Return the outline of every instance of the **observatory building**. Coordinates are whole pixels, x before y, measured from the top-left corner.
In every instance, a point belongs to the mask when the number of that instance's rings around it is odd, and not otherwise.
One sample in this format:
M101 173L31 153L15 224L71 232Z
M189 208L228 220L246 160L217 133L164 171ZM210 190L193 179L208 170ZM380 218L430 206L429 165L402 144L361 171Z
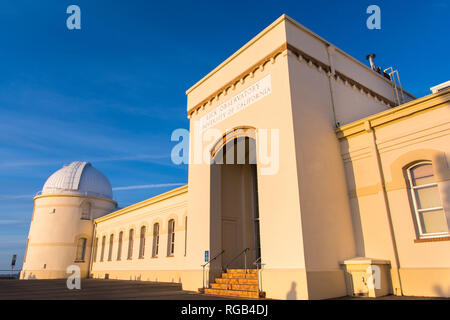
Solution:
M187 91L187 116L190 120L188 185L170 191L118 210L108 179L88 162L74 162L52 174L45 183L41 193L36 196L21 279L65 278L67 266L79 265L83 277L182 283L183 289L219 295L284 299L319 299L353 295L374 297L390 294L398 295L450 297L450 90L448 83L433 87L433 93L421 98L415 97L402 88L396 69L376 67L375 55L369 55L370 68L290 18L283 15Z
M95 219L113 211L117 205L112 199L112 190L109 180L89 163L83 162L74 162L53 173L45 183L42 190L35 198L35 204L27 244L26 258L23 267L22 278L30 279L51 278L62 278L67 277L66 269L68 265L76 264L80 266L82 274L85 278L88 274L88 266L84 261L89 260L91 254L92 238Z

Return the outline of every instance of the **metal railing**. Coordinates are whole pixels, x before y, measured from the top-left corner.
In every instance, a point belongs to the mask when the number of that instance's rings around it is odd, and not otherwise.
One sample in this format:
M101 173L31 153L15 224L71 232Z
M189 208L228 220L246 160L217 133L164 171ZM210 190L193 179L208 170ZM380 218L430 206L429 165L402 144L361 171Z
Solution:
M245 273L247 273L247 251L251 250L248 248L246 248L237 255L227 264L225 268L226 270L226 276L227 274L226 281L226 287L228 291L229 289L229 284L228 269L229 265L233 262L243 254L244 254L244 259Z
M12 269L6 270L6 269L4 270L0 270L0 279L19 279L20 274L21 270L10 270Z
M257 276L258 292L261 292L262 288L262 269L265 264L261 263L261 257L259 257L252 263L256 266L257 272Z
M403 90L401 84L399 75L398 70L394 70L393 67L389 67L384 70L384 73L386 73L390 76L393 88L395 95L397 105L403 104L405 101Z
M222 250L222 251L207 262L206 263L202 265L203 271L202 270L203 274L202 273L203 280L203 291L205 288L205 267L213 261L215 260L225 252L225 250Z

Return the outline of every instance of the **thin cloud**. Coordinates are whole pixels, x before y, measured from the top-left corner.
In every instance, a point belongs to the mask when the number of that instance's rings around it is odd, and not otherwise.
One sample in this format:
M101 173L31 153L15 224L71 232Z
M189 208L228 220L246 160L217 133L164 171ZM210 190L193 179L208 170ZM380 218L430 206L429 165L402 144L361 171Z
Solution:
M34 195L27 194L29 195L0 195L0 199L8 200L21 199L33 199L34 197Z
M20 220L0 220L0 225L6 225L19 224L23 224L27 222Z
M113 191L131 190L142 189L160 188L167 187L173 187L185 185L187 183L166 183L164 184L157 184L139 185L125 186L112 188ZM0 199L6 200L23 199L33 199L35 195L0 195ZM7 223L2 223L2 220L1 221L0 219L0 224L5 224ZM4 221L14 221L12 220L3 220Z
M181 186L187 184L185 183L167 183L165 184L158 184L140 185L126 186L120 187L116 187L112 189L115 191L127 190L144 189L159 188L166 187Z
M127 161L152 160L164 159L170 157L170 155L135 155L131 156L108 157L100 158L93 158L88 161L93 163L97 162L104 162ZM58 165L67 164L71 162L71 160L53 160L49 161L16 161L0 162L0 167L28 167L41 166Z

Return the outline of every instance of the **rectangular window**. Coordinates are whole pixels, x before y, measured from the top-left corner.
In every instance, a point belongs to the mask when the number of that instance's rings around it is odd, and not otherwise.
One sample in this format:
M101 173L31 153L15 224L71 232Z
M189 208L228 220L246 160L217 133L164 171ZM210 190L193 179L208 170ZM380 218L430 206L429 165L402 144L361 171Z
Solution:
M109 248L108 257L108 261L112 261L113 244L114 237L113 234L110 235Z
M96 262L97 258L98 242L98 238L95 238L94 243L93 257L93 261Z
M90 220L91 218L91 207L90 203L86 202L82 205L81 210L81 219L84 220Z
M158 256L159 240L159 224L157 223L156 222L153 226L153 242L152 253L152 257L156 257Z
M173 256L174 254L175 236L175 220L171 219L169 222L168 227L168 243L167 256Z
M144 258L145 246L145 238L146 228L144 225L142 228L141 226L140 239L139 253L139 257L140 259Z
M129 236L128 251L127 259L131 260L132 259L133 251L133 244L134 238L133 240L134 235L134 231L132 228L129 232Z
M102 243L101 252L100 261L103 262L104 260L104 254L105 246L106 238L104 235L102 238Z
M121 259L122 246L123 236L123 232L122 230L119 234L118 248L117 255L117 260L120 261Z
M417 228L421 238L447 236L449 232L446 215L443 209L438 186L434 178L433 168L431 163L427 162L424 162L414 165L408 169L408 174L417 222Z
M84 262L85 256L86 247L87 239L85 238L81 238L78 240L77 247L76 257L75 261L80 262Z

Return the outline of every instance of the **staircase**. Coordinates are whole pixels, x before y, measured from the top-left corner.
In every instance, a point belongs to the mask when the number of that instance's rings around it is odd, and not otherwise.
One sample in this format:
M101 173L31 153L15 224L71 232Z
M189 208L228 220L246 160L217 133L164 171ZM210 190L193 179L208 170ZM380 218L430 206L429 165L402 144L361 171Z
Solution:
M209 288L205 288L204 291L205 294L213 295L230 296L248 298L265 298L265 292L258 291L258 273L257 269L227 269L227 273L222 273L221 278L216 278L215 283L211 283ZM228 290L227 287L227 274L228 276Z

